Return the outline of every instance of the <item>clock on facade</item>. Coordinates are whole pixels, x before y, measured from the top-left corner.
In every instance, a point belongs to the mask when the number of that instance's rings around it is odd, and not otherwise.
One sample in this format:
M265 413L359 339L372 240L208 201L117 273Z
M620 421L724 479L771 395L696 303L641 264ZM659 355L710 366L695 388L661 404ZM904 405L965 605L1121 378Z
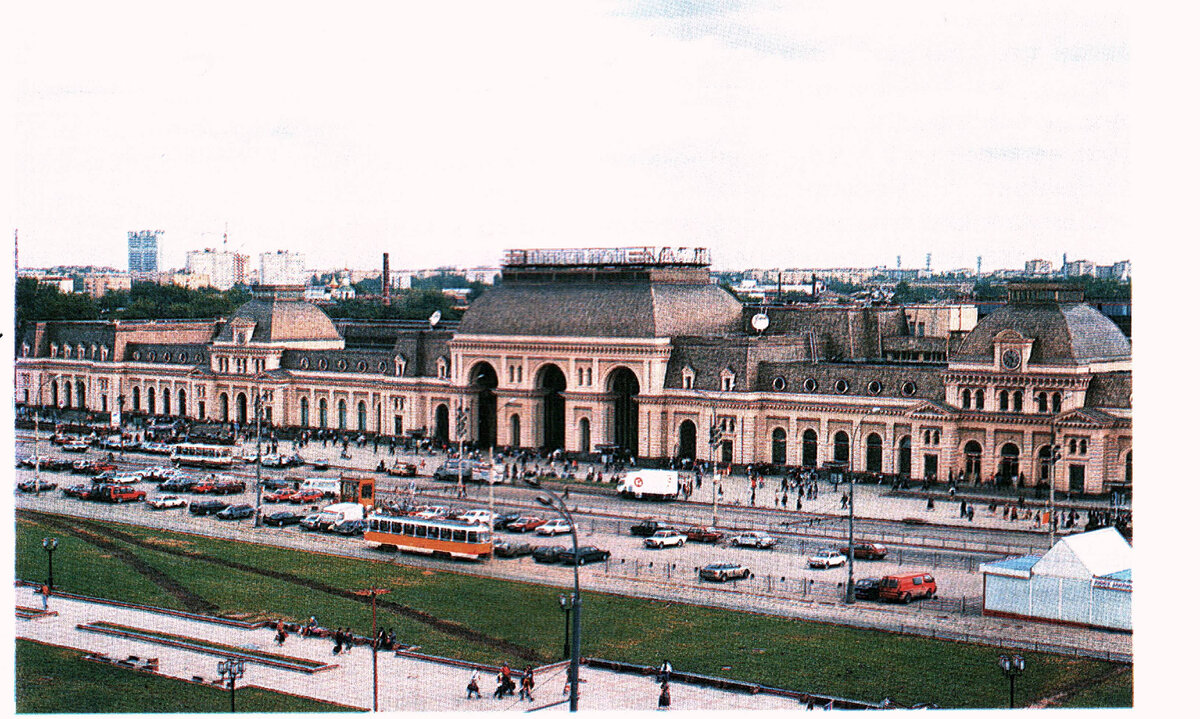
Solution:
M1014 370L1020 367L1021 363L1021 356L1020 352L1014 349L1008 349L1003 352L1001 356L1001 363L1003 367L1010 370Z

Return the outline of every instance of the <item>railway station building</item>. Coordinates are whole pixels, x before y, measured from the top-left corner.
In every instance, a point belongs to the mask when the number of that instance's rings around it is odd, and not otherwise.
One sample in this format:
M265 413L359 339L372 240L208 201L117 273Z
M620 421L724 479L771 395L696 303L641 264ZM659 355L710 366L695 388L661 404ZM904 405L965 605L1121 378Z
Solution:
M255 419L255 397L261 398L263 421L271 426L428 437L485 446L555 449L584 456L616 446L644 461L689 458L741 465L840 466L887 475L1033 485L1054 479L1057 489L1090 494L1132 490L1131 346L1127 337L1068 284L1010 283L1008 303L966 331L920 332L904 307L825 304L747 306L710 280L708 252L701 248L508 250L499 284L476 299L458 322L335 321L304 299L303 287L263 286L230 317L205 320L37 322L21 328L16 345L16 402L20 406L72 407L111 415L171 417L246 425Z

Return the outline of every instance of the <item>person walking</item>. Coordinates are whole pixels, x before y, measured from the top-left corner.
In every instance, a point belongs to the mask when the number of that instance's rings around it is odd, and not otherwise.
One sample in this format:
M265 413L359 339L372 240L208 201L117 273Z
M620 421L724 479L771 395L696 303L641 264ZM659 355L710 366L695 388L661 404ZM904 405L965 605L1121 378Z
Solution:
M481 698L481 694L479 690L478 682L480 674L477 668L471 674L467 688L467 699L477 698L475 699Z
M665 710L670 708L670 698L669 683L663 682L658 701L658 706L660 710Z
M48 599L50 595L50 588L48 583L41 585L39 592L40 593L43 606L43 611L48 611Z
M527 666L524 671L521 681L521 698L526 699L531 702L535 701L532 695L533 686L534 688L533 670L533 666Z

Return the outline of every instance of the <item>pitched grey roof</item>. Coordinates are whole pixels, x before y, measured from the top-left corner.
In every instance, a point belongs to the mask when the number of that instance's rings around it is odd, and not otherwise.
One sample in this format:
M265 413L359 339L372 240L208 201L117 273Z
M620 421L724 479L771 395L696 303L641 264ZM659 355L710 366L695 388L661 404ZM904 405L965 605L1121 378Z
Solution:
M759 312L765 312L771 321L763 336L782 334L793 336L811 359L879 359L888 339L909 334L903 307L880 307L808 305L761 308L747 307L744 316L744 332L751 334L755 332L750 325L750 318Z
M255 325L251 338L251 342L279 342L313 340L337 340L341 339L332 321L319 307L290 295L272 295L260 292L255 298L238 308L229 321L221 329L215 340L223 342L233 342L233 324L240 319L253 321Z
M1085 399L1085 406L1089 407L1110 408L1130 408L1132 391L1132 372L1121 372L1099 373L1094 375L1089 383Z
M935 365L887 363L782 362L763 362L758 366L756 391L779 392L842 396L879 396L929 400L937 402L944 399L945 391L942 376L945 366ZM817 386L813 389L805 389L805 380L812 380ZM782 390L776 388L776 378L782 378L784 386ZM839 391L839 380L846 383L844 392ZM872 382L878 382L878 394L874 393ZM908 383L912 393L905 393L905 387Z
M568 282L509 282L487 291L472 303L459 324L458 331L465 334L650 338L709 334L736 331L741 317L741 303L716 285L637 282L604 282L572 281Z
M1003 330L1012 330L1034 340L1029 364L1082 364L1096 360L1126 359L1131 356L1131 346L1128 339L1113 322L1091 306L1083 303L1061 304L1039 304L1009 304L999 310L984 317L967 337L952 358L956 360L988 362L992 360L994 337Z

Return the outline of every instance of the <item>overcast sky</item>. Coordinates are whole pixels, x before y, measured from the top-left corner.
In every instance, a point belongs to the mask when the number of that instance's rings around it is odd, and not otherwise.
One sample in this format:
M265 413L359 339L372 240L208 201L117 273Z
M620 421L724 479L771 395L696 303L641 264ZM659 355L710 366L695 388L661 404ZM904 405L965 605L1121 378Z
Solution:
M182 265L185 250L219 245L227 223L230 248L252 253L283 248L303 250L311 267L375 267L386 250L396 268L498 263L503 248L652 245L709 246L718 267L895 265L922 266L929 251L935 268L1020 266L1027 258L1087 258L1103 264L1129 257L1128 18L1116 3L995 1L920 3L567 1L439 2L293 4L151 3L22 4L17 10L16 215L21 266L96 263L126 269L126 231L163 229L166 265Z

